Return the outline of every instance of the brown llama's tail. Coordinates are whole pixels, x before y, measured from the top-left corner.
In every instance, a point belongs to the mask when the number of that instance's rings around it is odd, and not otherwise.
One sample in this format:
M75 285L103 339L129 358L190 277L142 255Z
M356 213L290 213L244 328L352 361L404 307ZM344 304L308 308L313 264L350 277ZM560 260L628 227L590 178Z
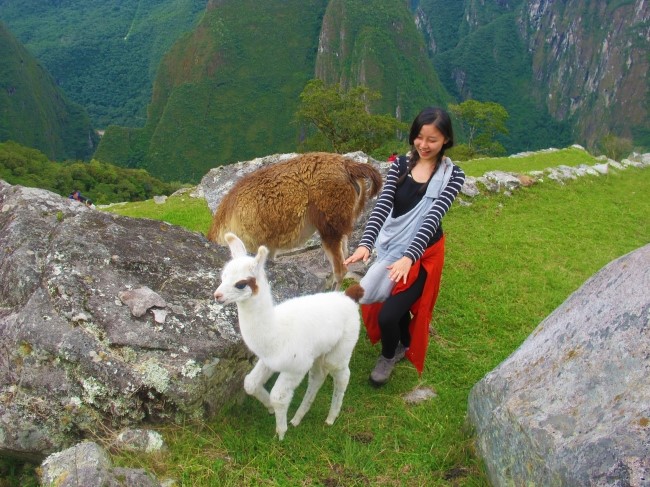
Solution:
M353 284L345 290L344 294L353 300L358 303L359 301L363 296L365 292L363 288L358 284Z
M365 206L367 199L376 196L381 189L382 183L382 178L380 173L371 163L362 163L351 161L345 165L347 173L355 186L359 179L368 179L371 185L369 193L365 189L365 185L362 184L359 192L360 196L357 207L361 211Z

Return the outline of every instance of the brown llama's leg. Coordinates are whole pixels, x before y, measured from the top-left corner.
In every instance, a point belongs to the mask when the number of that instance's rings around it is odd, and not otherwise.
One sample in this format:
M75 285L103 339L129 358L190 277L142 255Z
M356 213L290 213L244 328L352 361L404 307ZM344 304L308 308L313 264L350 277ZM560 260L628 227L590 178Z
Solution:
M342 237L336 238L331 237L326 239L321 236L323 249L331 265L333 272L333 278L332 289L336 290L340 289L340 287L347 271L347 269L343 262L345 261L342 243Z
M348 257L349 255L349 242L348 235L343 235L341 242L342 250L344 259Z
M338 192L330 191L315 202L310 202L308 209L309 222L316 228L321 238L322 247L333 271L333 283L329 283L328 288L339 289L345 276L347 269L344 264L345 256L343 245L345 236L353 230L353 217L350 213L354 205L349 204L350 192L342 191Z

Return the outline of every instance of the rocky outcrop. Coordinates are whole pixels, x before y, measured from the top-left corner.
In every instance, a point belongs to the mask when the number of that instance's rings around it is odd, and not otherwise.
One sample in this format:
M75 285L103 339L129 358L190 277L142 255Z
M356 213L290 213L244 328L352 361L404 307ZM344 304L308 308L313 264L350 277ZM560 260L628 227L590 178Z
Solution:
M591 278L538 326L517 351L475 385L469 396L468 417L476 430L478 453L484 459L492 485L643 486L650 485L650 389L648 381L650 374L650 244L611 262Z
M43 190L9 185L0 179L0 454L36 460L73 444L93 432L120 429L153 421L174 421L186 418L206 418L243 394L242 381L251 366L252 357L240 339L235 306L220 307L212 298L224 262L230 259L227 249L210 243L203 235L157 221L123 217L102 212ZM277 300L320 289L323 281L293 263L275 263L268 271Z
M583 0L556 2L549 0L530 0L523 6L519 22L519 30L532 56L534 81L540 99L546 100L549 111L557 120L575 120L577 140L584 140L590 147L602 136L609 132L632 139L636 130L647 130L648 124L647 104L648 88L646 77L650 64L647 54L650 44L650 9L647 0L637 0L626 2L590 2Z

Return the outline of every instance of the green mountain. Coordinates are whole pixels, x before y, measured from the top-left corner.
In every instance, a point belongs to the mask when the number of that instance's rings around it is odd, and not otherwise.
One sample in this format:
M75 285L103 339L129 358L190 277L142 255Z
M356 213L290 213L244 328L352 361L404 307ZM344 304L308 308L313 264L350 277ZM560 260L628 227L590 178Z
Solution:
M430 105L446 106L453 99L442 84L427 56L426 47L410 12L402 2L380 0L368 1L330 0L328 4L320 32L315 76L328 84L339 84L346 88L365 85L382 94L382 98L371 108L374 113L388 113L403 121L410 122L423 107Z
M191 30L205 9L208 0L142 0L134 1L112 0L0 0L0 18L18 38L54 77L57 83L72 100L84 106L90 115L95 127L104 128L110 124L129 126L143 126L146 119L146 106L150 99L153 82L161 58L182 33Z
M391 113L409 121L424 104L444 104L451 99L442 86L426 56L426 50L405 5L388 0L374 0L372 4L359 0L270 0L266 2L223 0L209 3L206 13L193 33L179 40L165 57L159 69L145 127L140 130L109 127L94 157L113 164L142 167L166 180L197 181L213 166L280 152L295 151L302 130L294 121L300 93L309 79L316 76L348 86L364 83L385 95L372 111L379 113ZM241 15L255 8L254 16Z
M96 147L98 138L83 107L68 100L64 93L56 85L53 78L0 22L0 142L12 140L26 146L38 149L54 160L73 159L88 159L93 153Z
M129 3L116 0L49 0L0 0L0 18L10 21L22 40L54 74L67 93L87 107L94 119L112 123L95 154L98 159L131 168L141 167L166 180L196 181L211 167L276 152L294 151L305 134L293 118L303 86L314 77L349 88L363 83L383 96L370 107L373 113L389 114L407 122L425 105L463 101L468 98L501 103L509 112L509 134L500 140L509 153L579 143L593 150L605 133L632 140L639 149L650 147L650 124L648 120L648 89L650 4L641 0L567 0L560 2L533 0L372 0L268 0L264 2L225 0L143 0Z

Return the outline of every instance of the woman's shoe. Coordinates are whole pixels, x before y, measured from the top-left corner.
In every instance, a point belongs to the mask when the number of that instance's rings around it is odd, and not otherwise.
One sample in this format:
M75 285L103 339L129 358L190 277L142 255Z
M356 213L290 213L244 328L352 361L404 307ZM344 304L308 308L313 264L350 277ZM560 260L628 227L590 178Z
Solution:
M403 360L408 349L408 348L404 346L401 342L399 342L395 353L395 357L396 362Z
M381 355L378 360L373 370L370 375L369 379L371 383L375 386L381 386L387 383L394 368L398 361L397 355L395 358L388 359Z

